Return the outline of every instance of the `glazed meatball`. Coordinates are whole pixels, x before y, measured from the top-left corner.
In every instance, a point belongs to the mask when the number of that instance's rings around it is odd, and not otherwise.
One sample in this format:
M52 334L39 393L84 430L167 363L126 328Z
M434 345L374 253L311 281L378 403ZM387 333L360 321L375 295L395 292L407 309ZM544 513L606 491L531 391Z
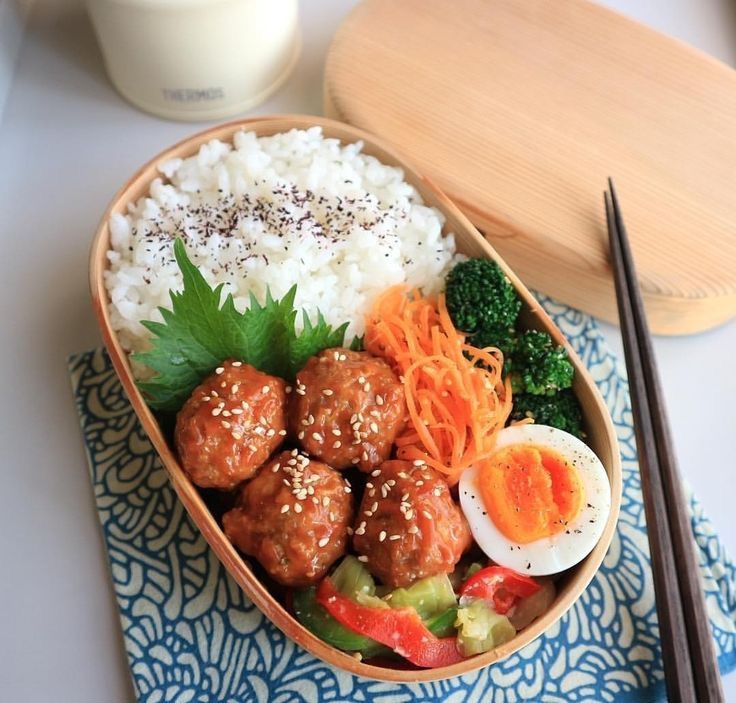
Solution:
M421 578L438 574L452 572L461 555L471 544L470 530L460 509L451 496L447 484L436 472L424 465L419 466L407 461L392 460L384 463L371 474L356 520L353 545L370 571L389 587L404 587Z
M320 461L310 459L296 450L282 452L263 467L255 478L244 485L236 507L223 515L223 528L228 537L239 550L256 558L275 581L288 586L304 586L317 582L337 559L345 553L349 526L353 516L351 488L341 474Z
M295 392L292 396L289 411L290 430L307 452L340 470L356 464L362 471L369 471L389 457L394 440L404 426L406 411L403 386L396 375L386 362L367 353L338 348L326 350L311 358L297 375Z
M251 477L278 447L286 434L286 386L283 380L263 373L248 365L238 361L226 361L196 389L177 415L174 437L181 464L193 482L202 487L230 489L242 481Z

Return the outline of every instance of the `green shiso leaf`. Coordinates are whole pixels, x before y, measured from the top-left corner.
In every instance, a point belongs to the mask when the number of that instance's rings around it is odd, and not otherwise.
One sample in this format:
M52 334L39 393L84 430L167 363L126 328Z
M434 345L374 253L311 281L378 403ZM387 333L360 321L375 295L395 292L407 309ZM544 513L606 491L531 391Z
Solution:
M195 265L189 260L183 241L174 242L174 253L183 277L183 291L170 293L172 309L159 308L164 322L142 322L153 335L151 350L134 354L133 358L149 367L154 373L151 379L138 383L151 409L162 412L177 412L199 383L225 359L234 358L249 364L262 371L291 381L309 358L326 348L343 345L348 322L335 329L328 325L320 311L315 324L303 311L303 331L297 334L295 326L298 311L294 308L297 286L293 286L281 300L274 300L269 290L263 305L251 294L249 309L242 313L236 311L232 295L228 295L220 306L222 285L211 288Z

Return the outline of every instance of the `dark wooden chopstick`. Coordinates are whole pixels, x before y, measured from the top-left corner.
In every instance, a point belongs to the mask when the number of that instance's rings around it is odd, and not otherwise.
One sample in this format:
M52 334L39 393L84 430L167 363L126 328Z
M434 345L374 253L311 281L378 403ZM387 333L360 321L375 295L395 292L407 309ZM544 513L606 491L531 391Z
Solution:
M725 701L705 604L688 512L678 472L649 330L626 231L613 184L609 178L609 192L604 193L611 257L634 416L634 423L651 555L667 692L670 701L704 701L716 703Z

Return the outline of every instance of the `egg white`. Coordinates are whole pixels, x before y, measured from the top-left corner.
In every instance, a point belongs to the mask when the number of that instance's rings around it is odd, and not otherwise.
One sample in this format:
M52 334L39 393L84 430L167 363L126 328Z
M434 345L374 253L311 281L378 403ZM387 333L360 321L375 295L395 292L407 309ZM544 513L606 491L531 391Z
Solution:
M462 474L459 484L459 494L461 506L470 526L473 537L485 554L496 563L527 575L538 576L559 573L577 564L591 552L602 535L611 507L611 492L609 479L601 462L592 450L579 439L561 430L543 425L528 424L508 427L499 432L496 450L517 444L531 444L555 450L577 468L584 492L583 505L578 515L562 532L525 544L514 543L498 529L488 514L478 486L479 468L471 467Z

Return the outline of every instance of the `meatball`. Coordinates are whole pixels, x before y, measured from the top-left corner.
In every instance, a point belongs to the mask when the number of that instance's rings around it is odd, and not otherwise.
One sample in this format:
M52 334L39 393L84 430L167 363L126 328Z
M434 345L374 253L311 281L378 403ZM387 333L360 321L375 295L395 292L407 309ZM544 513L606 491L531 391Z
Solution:
M236 506L222 517L224 532L239 550L256 558L273 579L286 586L304 586L317 582L346 550L348 530L353 517L351 488L341 474L320 461L311 459L295 450L282 452L263 467L255 478L244 485Z
M406 587L418 579L433 575L452 572L461 555L471 544L470 530L460 509L451 496L447 484L436 472L425 465L416 465L406 461L392 460L384 463L371 474L356 520L353 545L370 571L389 587Z
M405 424L406 408L403 386L397 376L386 362L367 353L338 348L326 350L311 358L297 375L295 391L291 399L289 411L289 428L309 454L319 458L337 469L343 469L356 464L362 471L369 471L389 457L395 439Z
M283 380L263 373L244 363L230 360L225 362L195 390L177 415L174 437L181 464L193 482L202 487L230 489L242 481L251 477L278 447L286 434L286 386Z

